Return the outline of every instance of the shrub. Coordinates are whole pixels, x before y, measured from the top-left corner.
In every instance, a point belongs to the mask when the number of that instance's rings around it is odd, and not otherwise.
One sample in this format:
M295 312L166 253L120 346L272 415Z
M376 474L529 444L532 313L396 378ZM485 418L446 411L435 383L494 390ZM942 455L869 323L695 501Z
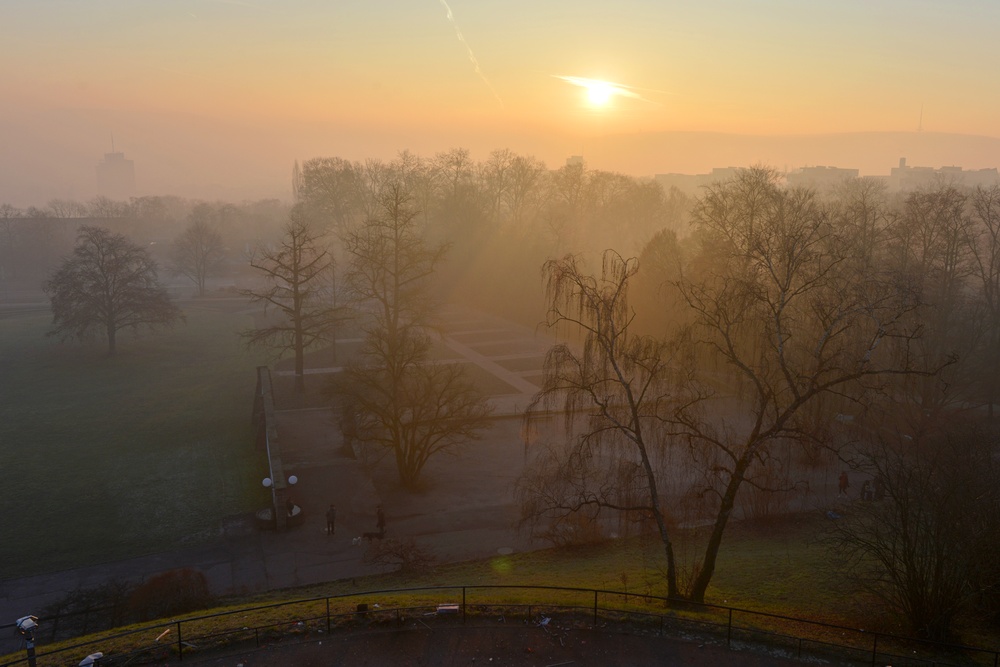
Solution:
M210 607L212 602L207 581L203 573L189 568L183 568L167 571L152 577L135 588L130 597L129 604L131 611L140 622Z

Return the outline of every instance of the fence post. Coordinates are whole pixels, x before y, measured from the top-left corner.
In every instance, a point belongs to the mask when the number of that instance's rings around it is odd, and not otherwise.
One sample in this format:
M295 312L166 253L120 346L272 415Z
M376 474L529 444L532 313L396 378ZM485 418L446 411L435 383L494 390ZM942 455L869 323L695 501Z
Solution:
M328 596L326 599L326 618L327 634L331 634L331 624L330 603L330 599Z
M877 643L878 635L876 631L873 636L873 642L872 659L871 663L873 667L876 665L877 657Z
M594 593L594 612L593 625L596 629L598 622L598 592L595 588Z
M729 608L728 618L727 633L727 648L731 650L732 625L733 613L733 609Z
M464 585L462 588L462 615L463 625L466 621L466 588Z
M176 625L178 641L178 649L179 661L183 661L183 648L181 628L181 622L177 621Z

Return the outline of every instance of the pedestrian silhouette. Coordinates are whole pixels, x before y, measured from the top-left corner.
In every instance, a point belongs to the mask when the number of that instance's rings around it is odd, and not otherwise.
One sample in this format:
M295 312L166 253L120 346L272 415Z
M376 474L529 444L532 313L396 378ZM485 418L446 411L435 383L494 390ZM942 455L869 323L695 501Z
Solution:
M335 533L336 509L334 504L331 504L329 508L326 513L327 527L326 531L328 535L334 535Z
M843 495L846 496L849 485L848 475L846 471L842 471L839 477L838 488L839 486L839 495Z

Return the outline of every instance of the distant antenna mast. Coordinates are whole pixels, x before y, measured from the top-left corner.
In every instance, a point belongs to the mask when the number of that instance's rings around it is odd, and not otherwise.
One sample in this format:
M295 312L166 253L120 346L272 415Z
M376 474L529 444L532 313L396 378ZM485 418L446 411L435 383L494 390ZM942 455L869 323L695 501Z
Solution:
M917 132L923 132L922 123L923 109L923 105L921 105L920 112L919 120L918 123Z

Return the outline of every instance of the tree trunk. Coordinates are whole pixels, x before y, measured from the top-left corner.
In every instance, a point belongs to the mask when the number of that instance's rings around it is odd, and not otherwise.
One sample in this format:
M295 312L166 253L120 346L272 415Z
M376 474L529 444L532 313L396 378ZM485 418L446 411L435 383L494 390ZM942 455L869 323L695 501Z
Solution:
M305 392L304 379L304 349L301 327L297 327L295 333L295 391L300 394Z
M703 603L708 586L713 576L718 554L726 527L735 504L735 499L746 473L749 462L748 456L744 456L737 464L723 496L711 534L707 544L700 571L692 584L690 598L692 602Z

